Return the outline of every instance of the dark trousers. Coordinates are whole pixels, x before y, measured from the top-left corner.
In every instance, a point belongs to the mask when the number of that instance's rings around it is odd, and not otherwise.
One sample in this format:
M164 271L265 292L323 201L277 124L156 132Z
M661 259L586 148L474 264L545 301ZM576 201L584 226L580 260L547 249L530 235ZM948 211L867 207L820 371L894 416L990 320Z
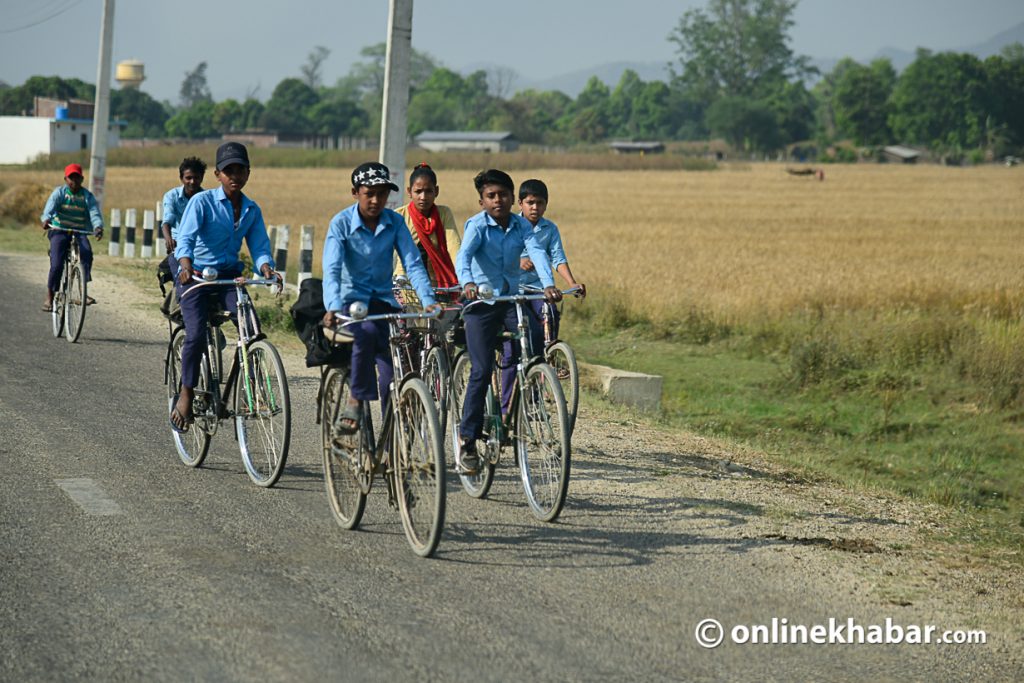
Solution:
M389 324L385 321L369 321L345 326L353 335L350 384L352 397L364 401L381 400L381 410L383 411L389 396L390 388L394 373L390 349L390 335ZM372 300L369 304L369 314L374 315L401 311L386 303L378 300Z
M182 317L185 329L185 341L182 348L182 386L195 388L198 377L202 356L206 349L206 326L209 319L209 309L213 300L219 300L224 310L229 312L234 320L237 321L237 293L235 287L205 287L193 293L185 294L195 284L183 285L178 281L179 265L176 260L169 261L180 303ZM218 279L230 279L241 275L240 271L231 270L219 273Z
M551 341L558 338L560 318L560 313L557 306L540 300L528 301L527 311L530 328L531 347L533 355L538 356L543 355L544 345L543 314L543 308L549 305L549 321L551 328Z
M59 287L65 257L69 248L71 239L77 239L86 282L91 281L91 270L93 262L93 254L90 243L85 235L74 235L58 231L51 231L48 236L50 241L50 266L47 284L49 290L56 291Z
M518 323L515 306L508 303L498 303L493 305L483 304L474 305L464 313L467 351L471 361L471 370L465 393L460 430L460 436L465 440L481 438L483 427L486 392L491 378L495 360L495 351L499 343L498 336L503 330L515 331ZM515 376L515 363L520 355L518 343L506 344L510 362L504 362L501 379L503 409L507 409Z

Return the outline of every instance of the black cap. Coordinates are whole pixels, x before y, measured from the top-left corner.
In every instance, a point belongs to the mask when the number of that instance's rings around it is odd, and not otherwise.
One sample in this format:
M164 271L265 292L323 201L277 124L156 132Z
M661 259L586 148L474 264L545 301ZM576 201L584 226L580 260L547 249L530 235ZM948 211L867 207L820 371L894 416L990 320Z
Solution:
M366 162L357 167L352 173L352 187L367 186L374 186L386 184L394 191L400 191L400 189L390 178L390 171L386 165L376 162Z
M246 147L242 144L237 142L226 142L219 147L216 154L216 169L219 171L233 164L240 164L246 167L250 166L249 160Z

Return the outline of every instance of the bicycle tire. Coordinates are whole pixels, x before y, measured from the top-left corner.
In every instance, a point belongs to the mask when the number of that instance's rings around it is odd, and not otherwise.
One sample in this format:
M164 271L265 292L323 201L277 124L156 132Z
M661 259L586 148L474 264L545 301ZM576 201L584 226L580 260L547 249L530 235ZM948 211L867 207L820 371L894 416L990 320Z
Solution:
M579 400L579 381L578 368L575 354L570 345L563 341L557 341L546 349L545 360L554 370L561 385L566 404L570 436L574 432Z
M236 434L239 448L246 471L253 483L262 487L271 487L279 480L286 463L290 441L291 422L290 399L286 374L279 353L271 343L261 340L251 344L248 349L248 382L245 368L239 368L234 393Z
M333 517L338 524L346 529L355 529L359 525L365 509L368 487L363 485L363 481L367 482L370 454L363 425L356 434L334 440L333 427L350 394L349 373L332 367L324 380L324 385L321 393L320 416L325 486Z
M63 334L65 318L65 292L67 284L67 278L68 268L66 263L57 289L54 293L54 297L51 306L51 315L52 333L55 338L60 338Z
M86 313L87 289L83 265L76 264L69 271L69 281L66 290L65 306L66 308L64 326L66 340L71 343L76 343L81 334Z
M450 411L452 459L454 464L460 442L459 431L463 406L465 390L471 368L468 352L463 351L456 358L451 376L449 403ZM486 454L480 454L481 467L478 473L474 475L458 475L463 488L467 494L474 498L480 499L486 497L493 482L495 465Z
M434 402L427 385L418 377L411 377L403 383L399 390L397 418L392 425L391 471L405 535L414 553L422 557L429 557L436 551L444 526L446 494L443 439Z
M448 420L448 397L451 371L449 366L447 355L441 346L434 346L428 352L421 373L421 378L427 386L431 396L435 403L442 439L445 437Z
M536 362L526 370L525 385L520 388L520 399L515 428L515 447L525 494L532 513L541 521L549 522L556 519L563 508L568 489L571 461L568 417L564 397L555 371L546 363Z
M185 465L195 468L200 467L207 455L212 435L206 428L208 419L204 416L196 416L196 420L183 435L172 429L172 435L179 458ZM181 351L185 338L185 327L178 327L174 332L171 339L167 381L168 397L168 415L173 409L181 390ZM206 392L210 381L208 364L204 355L200 368L196 390Z

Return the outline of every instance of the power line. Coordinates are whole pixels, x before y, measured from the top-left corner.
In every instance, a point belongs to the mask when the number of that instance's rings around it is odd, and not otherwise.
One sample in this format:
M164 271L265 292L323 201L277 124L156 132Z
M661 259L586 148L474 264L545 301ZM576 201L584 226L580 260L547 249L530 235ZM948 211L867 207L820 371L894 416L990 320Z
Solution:
M0 34L7 34L16 32L37 26L50 20L66 12L81 2L81 0L70 0L69 4L64 5L49 15L30 23L11 29L6 29L0 30Z

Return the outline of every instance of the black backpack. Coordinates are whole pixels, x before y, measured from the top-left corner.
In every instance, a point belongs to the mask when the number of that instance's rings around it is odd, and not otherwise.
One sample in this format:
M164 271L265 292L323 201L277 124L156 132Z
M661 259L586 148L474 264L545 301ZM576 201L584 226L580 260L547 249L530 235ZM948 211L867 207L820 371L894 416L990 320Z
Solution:
M290 309L290 313L296 333L307 349L306 362L307 367L327 365L346 366L350 361L352 344L333 345L325 338L322 327L323 316L326 312L323 301L323 283L321 279L307 277L300 286L299 296Z

